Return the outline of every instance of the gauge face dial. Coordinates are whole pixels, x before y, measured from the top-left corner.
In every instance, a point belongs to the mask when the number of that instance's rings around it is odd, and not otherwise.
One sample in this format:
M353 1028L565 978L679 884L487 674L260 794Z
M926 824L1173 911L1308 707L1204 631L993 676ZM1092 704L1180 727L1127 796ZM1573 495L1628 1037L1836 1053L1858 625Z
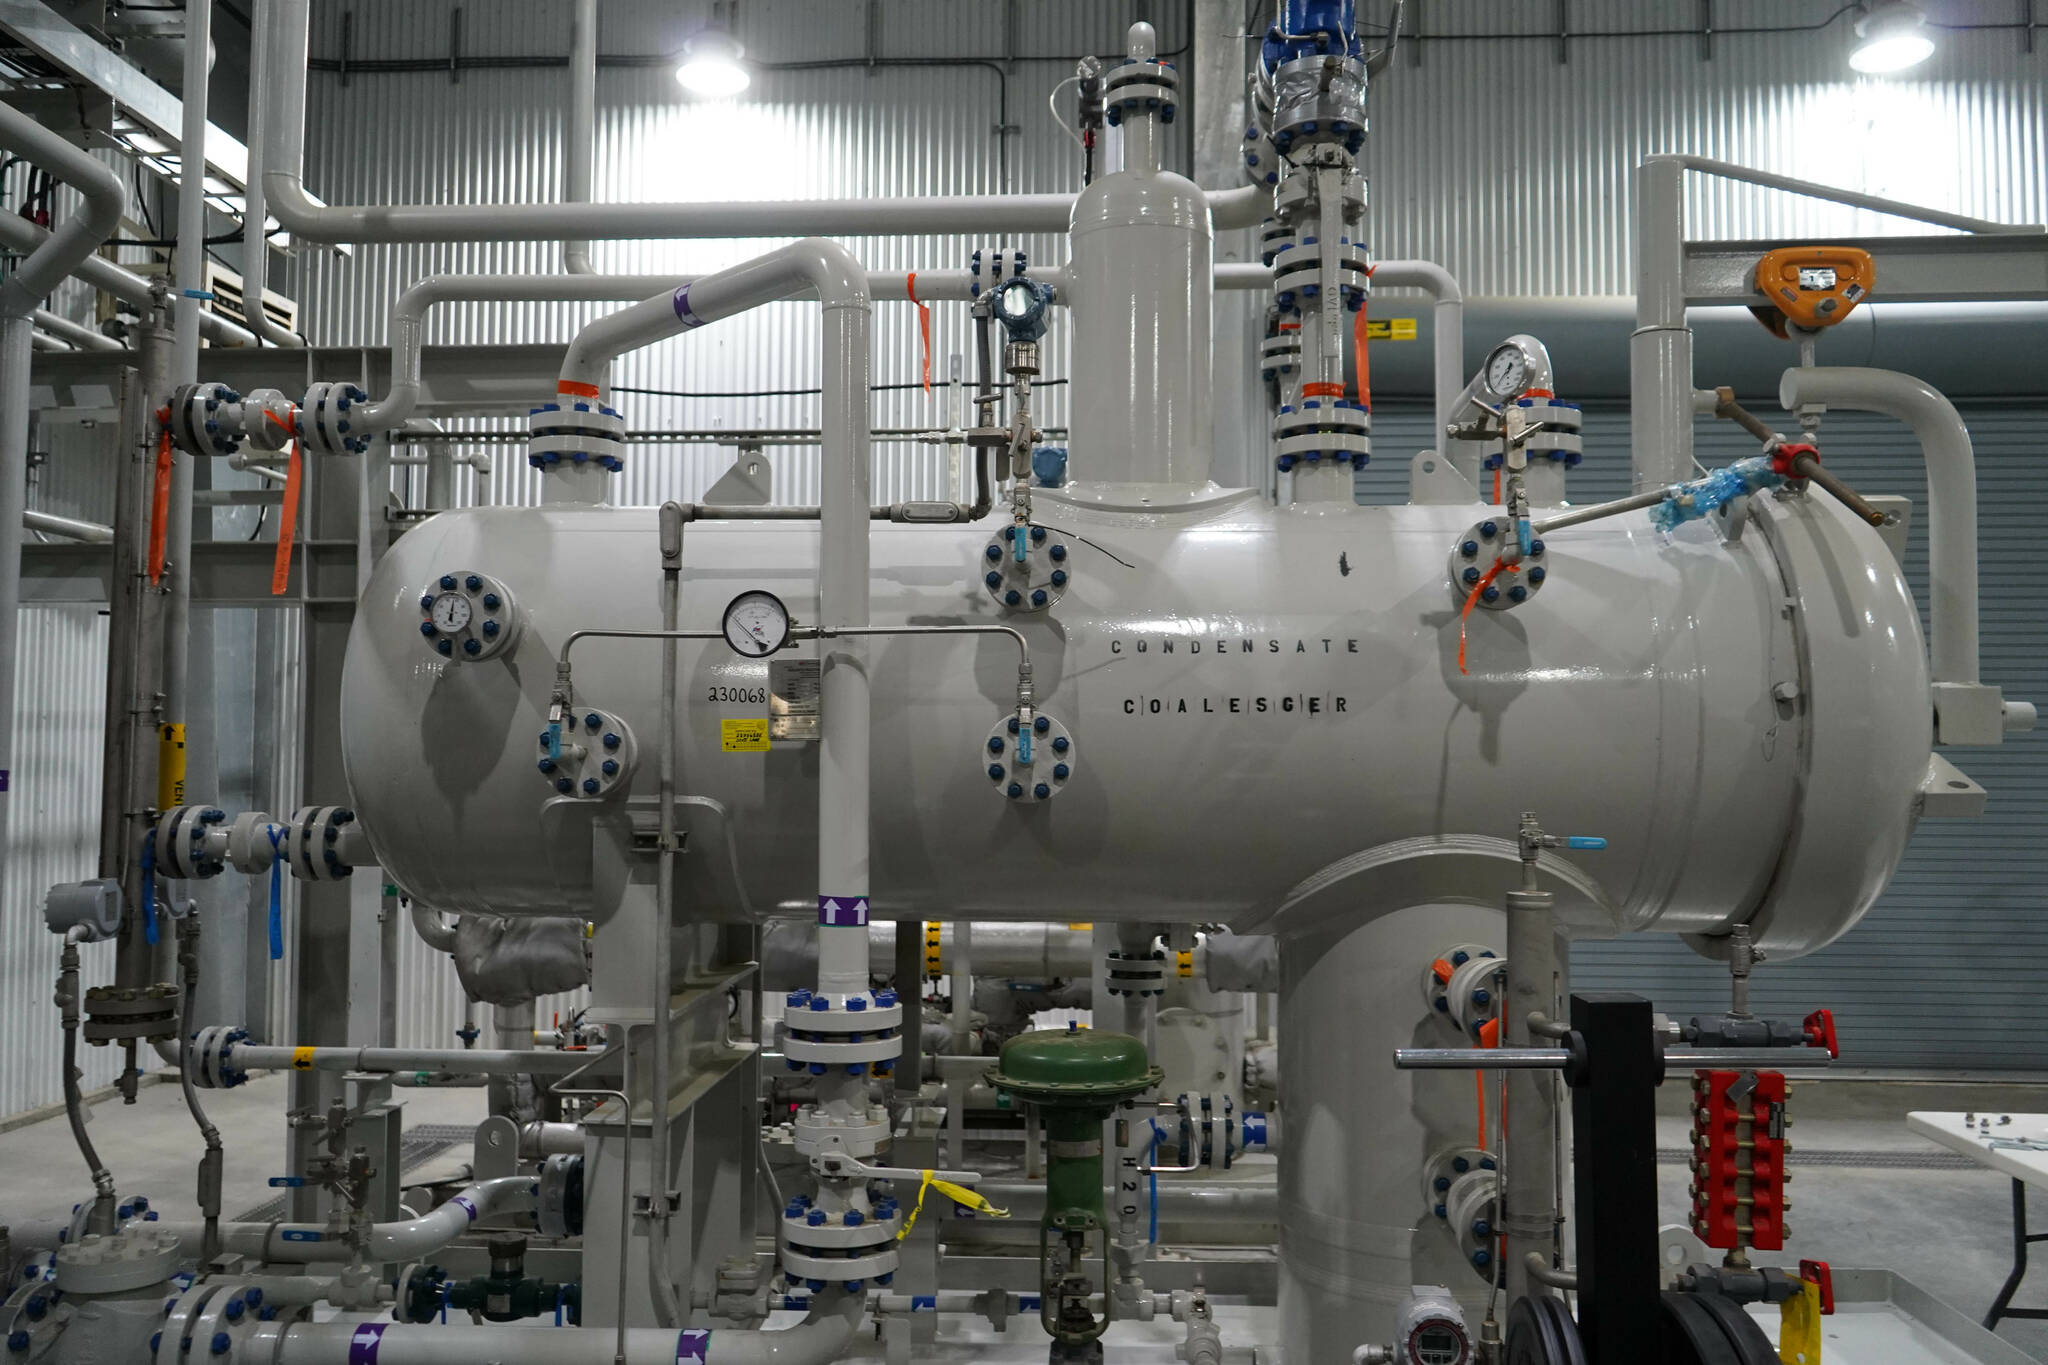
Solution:
M1517 346L1501 346L1489 358L1485 370L1487 386L1494 394L1503 398L1520 394L1527 384L1528 366L1527 357Z
M790 627L788 610L776 596L763 590L751 590L735 598L726 608L723 624L723 636L735 652L747 657L764 657L777 651L787 643Z
M455 634L466 628L472 619L473 607L468 598L460 592L446 591L435 597L430 609L430 620L441 634Z

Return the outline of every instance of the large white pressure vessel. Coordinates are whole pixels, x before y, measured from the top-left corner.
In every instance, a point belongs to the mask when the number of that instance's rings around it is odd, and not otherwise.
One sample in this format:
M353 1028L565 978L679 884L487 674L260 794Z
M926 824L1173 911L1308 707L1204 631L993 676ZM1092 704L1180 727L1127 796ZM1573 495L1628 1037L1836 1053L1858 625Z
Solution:
M1038 493L1038 517L1067 548L1072 585L1048 613L1005 613L980 584L988 528L874 526L872 600L876 625L1011 622L1030 639L1040 705L1073 732L1073 777L1051 801L1008 801L986 773L989 731L1013 710L1017 648L1003 635L878 638L867 643L873 687L874 918L1213 921L1242 925L1338 913L1359 896L1413 903L1474 892L1456 835L1510 839L1524 809L1554 830L1604 835L1608 851L1578 857L1581 931L1713 930L1751 919L1768 951L1800 952L1832 939L1864 911L1888 877L1909 834L1930 749L1928 684L1914 603L1881 542L1825 499L1765 500L1738 544L1697 523L1667 537L1632 515L1554 535L1544 590L1514 612L1470 614L1467 673L1459 670L1460 601L1448 584L1448 555L1481 509L1427 506L1277 510L1236 495L1171 512L1118 513ZM658 629L660 579L654 509L553 506L449 512L407 533L378 564L352 631L342 690L343 743L353 803L389 879L438 909L506 914L593 914L588 811L615 804L559 798L535 766L561 642L579 627ZM809 908L816 893L815 745L779 742L769 753L724 751L721 721L766 715L771 665L696 640L682 645L679 789L690 796L678 913L706 918ZM801 622L817 620L814 523L693 523L685 534L682 625L715 630L726 602L750 587L776 592ZM577 704L624 716L641 754L630 792L652 795L660 666L651 641L587 639L573 653ZM521 630L500 657L449 663L421 638L422 599L444 575L472 570L506 584Z

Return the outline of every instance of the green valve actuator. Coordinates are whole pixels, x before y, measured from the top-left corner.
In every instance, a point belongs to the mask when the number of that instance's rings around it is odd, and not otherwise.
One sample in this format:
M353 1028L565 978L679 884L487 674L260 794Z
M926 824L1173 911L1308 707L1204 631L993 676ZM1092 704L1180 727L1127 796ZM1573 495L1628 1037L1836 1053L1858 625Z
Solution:
M1041 1323L1054 1340L1052 1361L1100 1360L1098 1340L1109 1324L1110 1261L1105 1209L1102 1126L1120 1105L1157 1085L1164 1072L1150 1064L1142 1042L1125 1034L1070 1028L1020 1034L1004 1046L989 1083L1039 1111L1047 1138L1046 1197L1040 1242ZM1101 1241L1105 1314L1098 1321L1088 1305L1095 1287L1083 1271L1087 1237L1093 1232Z

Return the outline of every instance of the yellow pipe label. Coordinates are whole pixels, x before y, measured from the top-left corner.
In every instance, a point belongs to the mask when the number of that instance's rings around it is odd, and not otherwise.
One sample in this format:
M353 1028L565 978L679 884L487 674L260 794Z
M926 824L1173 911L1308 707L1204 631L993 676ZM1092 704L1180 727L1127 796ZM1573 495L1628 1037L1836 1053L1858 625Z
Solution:
M764 718L730 718L721 720L721 748L727 752L767 752L770 748L770 722Z
M941 948L941 926L935 922L927 922L925 929L925 967L927 975L935 978L943 974Z
M1179 978L1192 978L1194 974L1193 957L1192 949L1177 952L1177 965Z
M157 807L160 811L168 811L185 803L186 762L185 724L181 723L164 723L159 728Z
M1367 339L1377 341L1412 341L1418 339L1418 318L1367 319Z
M291 1064L294 1070L303 1071L313 1070L314 1062L315 1047L309 1046L302 1046L294 1049Z

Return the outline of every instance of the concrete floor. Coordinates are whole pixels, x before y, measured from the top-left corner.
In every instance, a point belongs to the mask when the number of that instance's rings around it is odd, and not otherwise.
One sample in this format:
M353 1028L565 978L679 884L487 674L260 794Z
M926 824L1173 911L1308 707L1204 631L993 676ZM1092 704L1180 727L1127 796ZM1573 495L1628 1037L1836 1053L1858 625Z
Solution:
M1985 1310L2011 1266L2009 1185L2004 1176L1985 1170L1795 1165L1790 1224L1794 1237L1780 1259L1817 1258L1843 1266L1890 1268L1974 1319ZM2048 1086L1831 1081L1796 1084L1792 1100L1796 1157L1835 1151L1936 1155L1943 1150L1906 1131L1903 1115L1914 1109L2048 1113ZM134 1107L111 1100L93 1106L91 1133L123 1193L144 1193L167 1218L194 1217L193 1169L201 1146L175 1084L145 1087ZM0 1222L64 1217L89 1186L61 1115L0 1134ZM285 1078L268 1075L232 1092L206 1092L203 1098L229 1147L224 1207L232 1214L265 1202L283 1150ZM407 1091L408 1124L472 1123L483 1115L481 1090ZM1683 1091L1667 1086L1660 1103L1659 1146L1670 1150L1688 1145ZM1684 1221L1688 1173L1681 1164L1660 1166L1660 1222ZM2008 1322L1998 1334L2038 1359L2048 1361L2048 1322ZM2048 1304L2048 1266L2018 1297L2021 1304ZM2037 1192L2036 1226L2048 1229L2048 1191Z

